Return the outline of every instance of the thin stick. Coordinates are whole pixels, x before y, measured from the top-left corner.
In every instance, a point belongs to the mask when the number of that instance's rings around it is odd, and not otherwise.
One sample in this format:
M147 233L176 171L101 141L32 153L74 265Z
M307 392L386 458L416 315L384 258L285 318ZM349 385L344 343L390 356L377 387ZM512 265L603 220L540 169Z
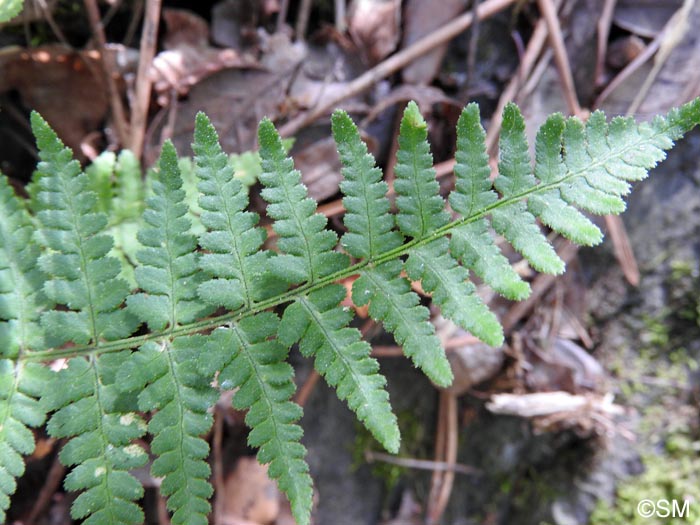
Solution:
M212 469L212 475L215 492L213 508L213 521L214 525L222 525L224 517L224 493L225 485L224 480L223 457L222 451L224 414L222 410L215 405L214 414L214 423L212 443L212 458L213 462Z
M132 110L131 121L131 135L130 148L136 157L140 158L142 154L152 83L150 76L150 71L155 53L161 6L161 0L147 0L141 37L139 61L136 80L135 98Z
M310 15L312 4L311 0L302 0L297 14L297 18L295 30L295 34L298 41L304 41Z
M447 390L441 390L440 395L440 410L441 416L445 421L444 446L441 448L444 455L444 462L453 467L456 465L456 461L458 449L458 433L457 400L456 396ZM435 494L435 497L431 499L427 517L426 518L427 523L434 524L439 523L449 501L454 482L455 473L455 469L451 468L444 471L437 487L431 487L431 495ZM432 488L438 488L434 493Z
M297 392L294 399L295 403L303 407L305 405L314 389L320 378L320 374L314 369L311 372L304 383L301 387Z
M607 51L607 44L615 6L618 0L605 0L602 12L599 20L597 24L597 54L594 78L596 86L602 83L603 74Z
M497 108L493 114L487 133L486 139L487 151L493 155L501 127L503 110L506 104L514 100L519 89L524 80L529 76L543 48L547 38L548 30L545 20L540 19L536 25L520 64L517 74L513 76L511 80L499 99ZM561 2L561 0L557 0L557 7Z
M276 24L276 31L277 33L281 32L286 22L286 19L289 7L289 0L281 0L278 14Z
M554 52L554 56L561 82L563 83L565 97L570 115L581 115L581 108L576 93L570 66L557 14L557 10L552 1L553 0L538 0L538 6L548 28L550 44Z
M471 12L464 14L419 40L409 47L390 57L365 73L347 84L345 88L333 96L326 99L323 103L308 111L299 115L282 126L279 131L281 136L290 136L336 106L343 100L366 90L381 80L397 71L412 61L453 38L465 30L472 24L473 16ZM504 9L517 0L489 0L478 6L478 19L483 20Z
M97 47L101 57L100 63L107 86L113 118L118 138L121 145L128 144L129 128L127 121L125 109L115 80L116 73L116 68L113 59L113 54L106 50L106 39L103 26L100 19L100 15L96 0L84 0L84 4L87 12L90 26L96 41Z
M403 467L422 470L445 472L449 471L462 474L469 475L481 474L480 470L472 466L456 463L452 464L442 461L423 460L412 458L397 457L384 453L367 450L365 453L365 460L370 463L375 462L380 462L392 464Z
M66 469L60 462L57 454L52 464L44 484L36 497L35 502L29 515L24 522L27 525L32 525L42 514L51 501L54 495L60 486L64 476Z
M346 7L345 0L335 0L334 2L335 8L334 12L335 26L336 30L341 33L345 31L347 27L346 20Z

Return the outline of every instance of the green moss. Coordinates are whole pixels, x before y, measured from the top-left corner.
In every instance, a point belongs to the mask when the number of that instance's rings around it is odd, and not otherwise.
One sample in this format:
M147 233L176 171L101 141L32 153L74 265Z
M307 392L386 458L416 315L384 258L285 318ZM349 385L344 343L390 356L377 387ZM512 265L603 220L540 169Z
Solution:
M398 457L423 458L427 457L428 452L425 448L426 443L425 426L423 422L418 419L412 410L404 410L397 413L398 424L402 436ZM383 450L381 446L371 434L367 431L363 425L356 423L356 438L352 450L353 466L354 470L367 463L368 451L372 452ZM405 473L407 468L396 464L379 461L371 462L373 475L382 480L388 492L394 488Z
M659 455L648 455L643 458L645 469L644 473L619 485L614 505L600 501L591 516L589 525L686 525L700 523L700 502L697 498L700 485L700 441L694 440L685 432L679 432L669 437L666 444L666 453ZM654 516L648 517L641 517L637 509L639 502L646 499L656 502L664 499L672 504L677 501L676 513L670 506L667 517ZM659 514L663 514L663 509L659 508ZM690 503L685 507L686 499Z

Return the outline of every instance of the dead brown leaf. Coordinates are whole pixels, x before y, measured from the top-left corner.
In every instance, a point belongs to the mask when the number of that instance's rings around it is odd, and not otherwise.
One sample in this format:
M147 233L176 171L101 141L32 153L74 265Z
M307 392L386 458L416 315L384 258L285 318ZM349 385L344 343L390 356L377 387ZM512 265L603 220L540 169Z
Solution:
M0 94L15 90L19 95L25 108L38 111L59 135L65 144L73 150L78 158L85 159L81 149L81 144L85 137L96 130L102 130L109 111L109 101L106 87L99 65L102 56L96 51L76 51L60 45L49 45L30 49L13 48L2 52L0 56Z
M355 0L351 6L349 21L349 32L355 43L362 51L370 64L376 64L395 50L399 40L401 16L401 0Z
M442 0L438 9L432 0L408 0L405 9L404 36L403 34L402 48L406 48L420 39L436 30L454 18L465 9L467 4L466 0ZM402 71L403 81L407 84L429 84L437 74L447 49L448 45L443 44L407 65Z
M280 511L280 495L275 483L268 478L267 467L260 465L254 457L243 457L238 460L235 470L227 478L224 485L224 493L216 496L224 499L223 507L222 524L227 525L268 525L275 521Z

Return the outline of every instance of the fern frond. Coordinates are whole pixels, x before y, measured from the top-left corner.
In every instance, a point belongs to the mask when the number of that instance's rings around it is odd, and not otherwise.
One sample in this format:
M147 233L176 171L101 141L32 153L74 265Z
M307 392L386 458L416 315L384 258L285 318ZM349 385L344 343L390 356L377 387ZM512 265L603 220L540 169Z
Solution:
M222 151L216 131L210 121L202 112L196 116L196 122L193 147L201 195L199 201L203 211L201 219L207 231L200 235L200 245L205 251L200 260L200 266L211 278L199 285L199 296L208 303L234 310L242 306L250 307L254 301L269 297L280 290L266 275L265 269L270 253L261 249L266 237L265 230L257 226L260 217L255 213L244 211L248 205L248 190L234 174L228 158Z
M141 265L135 269L136 280L144 293L130 295L127 301L129 311L141 320L147 322L152 331L163 330L167 325L172 329L178 324L189 323L213 309L200 303L195 288L202 279L198 271L197 248L197 238L190 233L190 222L186 215L188 208L184 202L185 194L182 188L177 156L174 146L169 141L164 144L159 162L159 171L157 179L153 181L153 196L147 199L147 208L144 213L145 227L139 231L138 238L143 247L136 255Z
M68 341L79 344L98 343L102 340L113 340L129 336L137 326L134 320L124 309L119 308L129 291L127 283L117 277L120 271L120 261L106 255L114 245L111 237L101 234L108 222L105 214L95 212L96 198L94 192L88 190L88 179L81 171L78 163L49 126L37 113L32 113L31 120L41 160L38 166L37 200L42 208L36 213L40 223L39 240L47 250L39 258L40 268L51 277L44 284L44 291L51 301L68 307L69 311L50 310L42 315L41 322L52 344L58 346Z
M312 502L312 482L308 472L309 468L305 460L306 450L300 442L303 432L297 422L302 414L302 408L289 400L295 390L292 367L286 362L288 349L274 338L278 330L279 319L273 314L264 312L213 332L205 349L206 354L199 359L202 365L210 371L221 368L218 380L221 388L229 390L238 388L234 395L233 406L240 410L248 410L245 423L252 429L248 438L249 445L259 448L257 458L263 464L269 464L268 476L277 480L280 489L289 497L294 517L299 525L309 525Z
M163 477L161 492L168 497L167 507L174 512L172 520L176 524L206 524L210 506L208 500L213 491L208 481L210 470L205 460L209 451L207 443L200 437L210 429L213 417L206 411L216 402L217 396L205 377L198 372L196 361L204 340L203 335L146 343L135 353L120 374L121 389L131 392L141 390L138 397L140 411L158 411L150 420L148 430L154 437L150 448L158 457L152 465L152 476ZM176 151L171 142L166 142L162 150L157 178L153 183L153 196L148 199L144 218L146 225L137 235L144 248L136 254L141 264L134 273L143 293L132 295L127 299L128 308L154 330L173 329L206 313L213 308L201 302L197 295L197 286L202 280L198 268L196 237L191 233Z
M96 357L70 359L66 368L54 374L42 397L42 402L46 410L54 412L47 426L49 433L56 438L70 438L59 453L60 461L67 466L75 466L66 478L64 484L67 490L75 491L84 490L73 503L70 513L74 519L87 518L82 522L87 525L140 524L144 518L143 513L135 501L143 497L143 488L138 480L127 472L131 469L142 466L147 462L147 455L140 446L130 443L145 433L145 425L136 412L124 409L134 405L117 388L115 381L117 372L128 358L128 351Z
M388 450L394 453L398 451L400 439L397 421L389 403L389 396L385 389L386 380L379 372L379 364L370 357L371 346L361 339L361 334L357 329L347 327L354 316L349 309L338 305L346 296L345 287L338 285L331 285L300 299L285 309L279 331L280 342L289 346L300 340L299 348L302 354L308 357L314 356L316 369L336 391L339 398L347 401L348 405L376 438Z
M260 175L260 180L265 187L262 191L262 197L269 203L266 214L275 220L273 227L278 236L277 246L282 254L270 259L270 269L281 279L291 284L306 282L312 282L346 268L350 264L346 256L333 250L337 243L337 235L333 232L325 229L328 220L322 214L316 213L317 205L313 199L309 198L305 187L301 182L301 176L298 170L293 169L293 161L287 156L279 136L272 123L265 118L260 124L258 133L263 174Z

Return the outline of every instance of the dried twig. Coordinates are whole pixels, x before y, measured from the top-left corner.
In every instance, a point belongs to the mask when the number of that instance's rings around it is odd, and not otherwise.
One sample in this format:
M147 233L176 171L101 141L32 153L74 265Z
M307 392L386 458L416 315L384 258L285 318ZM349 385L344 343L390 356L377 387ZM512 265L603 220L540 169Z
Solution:
M436 436L436 461L444 460L445 464L455 467L458 449L458 431L457 398L450 390L440 390L440 399L439 418L445 422L438 428L444 430L444 434ZM434 472L431 484L430 499L425 522L431 525L439 523L448 503L454 482L455 470L453 468L442 472Z
M471 466L457 463L450 464L446 462L425 460L393 456L389 454L367 450L365 453L365 460L370 463L375 462L380 462L387 463L407 468L423 470L428 470L436 472L445 472L449 471L462 474L469 475L481 474L481 470Z
M538 6L548 28L550 44L554 52L554 56L558 72L563 85L564 93L570 115L581 115L581 108L577 97L570 66L556 10L552 0L538 0Z
M310 373L303 385L299 389L296 394L294 398L294 402L299 405L303 407L306 403L318 381L320 379L320 375L314 368Z
M130 148L138 159L142 154L152 83L150 76L150 71L155 53L161 6L161 0L147 0L140 45L140 51L135 90L135 98L132 109L131 120L131 133Z
M33 525L42 514L51 501L54 495L59 488L64 476L66 469L59 460L58 454L56 455L43 485L39 493L36 497L35 502L29 515L24 522L25 525Z
M311 0L302 0L298 11L295 29L295 33L297 40L304 41L311 9L312 5Z
M85 5L89 21L101 58L100 62L107 87L110 100L110 104L111 108L117 135L121 145L129 144L128 140L129 134L129 126L127 122L126 113L115 79L116 73L116 66L113 61L113 54L106 50L106 39L103 26L100 19L100 15L96 0L84 0Z
M540 20L536 25L520 64L517 75L514 75L506 88L501 95L497 108L494 113L487 134L486 138L487 150L493 155L502 122L502 113L504 108L507 103L515 100L519 88L530 74L543 48L547 38L548 31L546 21ZM561 4L561 0L556 0L557 7Z
M610 29L613 19L613 15L617 0L606 0L599 20L597 24L597 53L596 66L594 75L596 86L602 83L603 75L607 52L607 47Z
M215 497L213 507L213 521L214 525L221 525L224 517L224 486L225 488L222 447L223 443L223 430L224 416L223 411L215 404L214 411L214 422L212 444L212 479L215 491Z
M473 16L471 12L464 14L430 34L419 40L409 47L390 57L365 73L347 84L345 88L333 96L328 98L321 104L299 115L282 126L279 131L282 136L290 136L336 106L343 100L366 90L381 80L397 71L412 61L453 38L470 26L473 20ZM511 5L516 0L488 0L479 6L478 13L480 21L487 18Z

